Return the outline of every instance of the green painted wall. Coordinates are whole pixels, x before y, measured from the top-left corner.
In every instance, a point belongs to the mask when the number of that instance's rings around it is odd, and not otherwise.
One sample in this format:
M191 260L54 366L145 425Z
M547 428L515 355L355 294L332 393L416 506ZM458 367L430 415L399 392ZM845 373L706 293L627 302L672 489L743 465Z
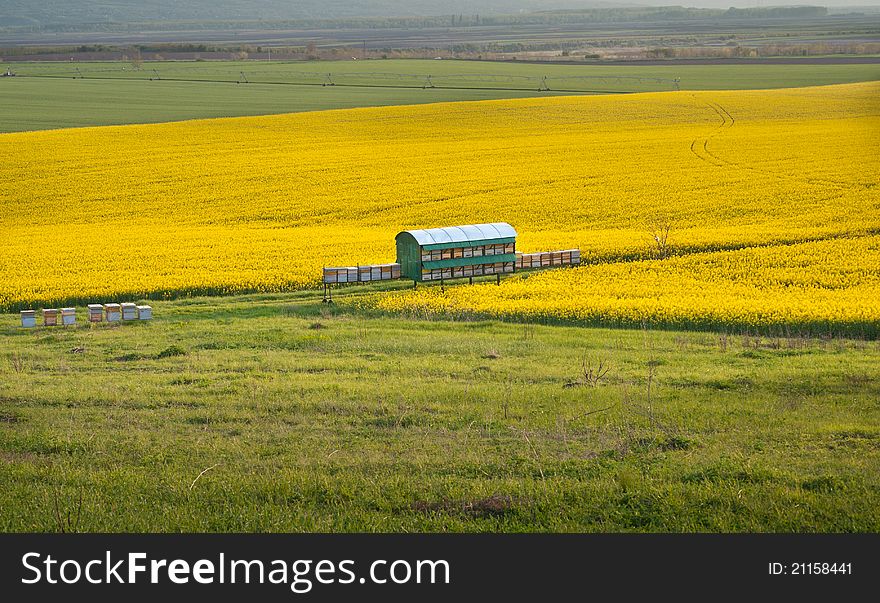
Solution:
M419 245L413 236L406 232L401 232L396 237L397 258L396 262L400 264L401 268L401 277L421 281L421 254Z

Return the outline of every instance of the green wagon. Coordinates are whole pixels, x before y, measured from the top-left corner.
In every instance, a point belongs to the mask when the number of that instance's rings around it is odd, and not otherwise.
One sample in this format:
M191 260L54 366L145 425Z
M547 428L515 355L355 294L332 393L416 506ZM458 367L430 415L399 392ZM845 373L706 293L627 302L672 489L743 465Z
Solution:
M496 275L515 272L516 256L516 231L509 223L494 223L402 231L396 237L397 262L400 266L401 276L417 282L434 281L489 275Z

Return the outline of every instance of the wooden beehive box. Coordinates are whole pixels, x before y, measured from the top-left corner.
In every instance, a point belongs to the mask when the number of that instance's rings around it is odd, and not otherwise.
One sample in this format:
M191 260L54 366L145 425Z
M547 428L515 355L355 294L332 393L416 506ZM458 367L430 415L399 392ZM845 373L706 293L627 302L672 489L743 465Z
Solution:
M147 305L140 305L136 307L139 320L151 320L152 316L152 310L151 306Z
M91 322L103 322L104 307L102 304L88 304L88 320Z
M42 309L43 322L44 326L56 326L58 323L58 309Z

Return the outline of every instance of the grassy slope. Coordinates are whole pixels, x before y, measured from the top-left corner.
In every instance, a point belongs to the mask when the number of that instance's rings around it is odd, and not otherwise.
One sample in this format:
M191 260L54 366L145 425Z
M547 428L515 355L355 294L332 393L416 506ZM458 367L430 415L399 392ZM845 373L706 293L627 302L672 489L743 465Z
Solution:
M616 76L679 79L684 89L744 89L790 87L872 80L880 78L880 65L787 65L591 66L542 65L459 61L420 61L390 60L307 63L211 62L150 63L140 72L122 71L123 63L76 63L82 74L139 81L0 78L0 132L96 125L157 122L196 118L279 113L350 107L535 96L542 77L546 75L551 88L588 91L667 90L671 84L617 78ZM415 86L411 89L260 85L260 81L307 81L320 84L322 77L301 74L333 72L338 83ZM67 63L31 63L10 65L19 75L75 75L74 65ZM155 67L163 78L181 78L237 80L243 70L251 84L200 82L147 81ZM479 90L423 90L424 74L431 74L438 85L483 87ZM523 88L519 91L490 90L494 87ZM608 79L575 79L587 75Z
M130 123L153 123L202 118L286 113L367 106L406 105L445 101L476 100L538 96L537 92L468 91L370 88L339 88L250 85L211 83L162 82L154 84L130 81L49 80L41 79L9 78L16 81L0 81L0 131L5 132Z
M78 530L287 530L572 530L877 531L880 527L880 347L876 342L730 338L708 334L515 325L493 322L426 322L330 313L312 294L210 298L157 303L154 323L28 331L17 328L15 316L0 318L0 530L68 530L67 511L75 518L83 498ZM598 387L562 387L578 375L584 353L594 367L601 359L611 368ZM179 346L186 355L156 358L170 346Z

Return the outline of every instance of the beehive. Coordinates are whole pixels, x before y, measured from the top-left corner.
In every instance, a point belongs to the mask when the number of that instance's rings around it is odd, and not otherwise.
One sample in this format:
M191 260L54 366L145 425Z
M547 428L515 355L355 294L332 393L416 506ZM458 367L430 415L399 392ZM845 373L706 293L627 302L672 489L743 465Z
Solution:
M122 303L121 308L122 320L126 321L131 320L137 320L137 308L136 304L132 303Z
M138 305L137 310L138 320L151 320L152 316L152 310L151 306L147 305Z
M36 326L36 312L33 310L22 310L20 314L21 314L21 323L22 327L27 328L32 328Z
M110 303L105 305L105 315L107 322L115 322L121 320L121 308L119 304L115 303Z
M103 322L104 307L102 304L88 304L88 310L89 322Z
M516 259L516 269L533 269L537 268L580 264L580 250L575 249L559 251L534 253L530 254L517 254Z
M323 270L323 283L328 284L359 282L368 282L384 280L390 280L400 278L400 265L396 263L388 264L377 264L352 267L325 267Z
M74 325L76 322L76 309L73 307L66 307L61 309L61 317L62 325L67 326Z
M42 309L43 322L44 326L56 326L58 323L58 309Z

